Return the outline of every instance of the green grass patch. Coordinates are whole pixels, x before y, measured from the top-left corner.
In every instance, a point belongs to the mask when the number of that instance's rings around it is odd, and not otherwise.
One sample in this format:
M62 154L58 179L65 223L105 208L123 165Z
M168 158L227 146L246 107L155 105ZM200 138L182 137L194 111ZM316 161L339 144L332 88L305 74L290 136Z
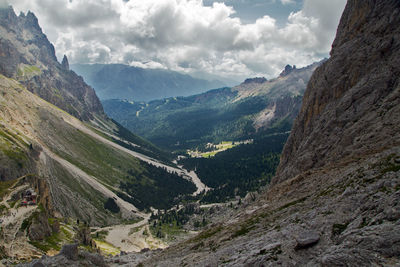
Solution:
M45 252L47 252L52 249L56 250L57 251L61 250L61 245L63 240L58 233L53 233L52 235L46 238L42 241L30 241L29 243L36 247Z
M105 241L106 238L109 233L109 231L105 230L100 230L102 231L98 231L92 234L91 233L91 237L97 240L101 241Z
M202 232L198 235L189 241L194 242L198 242L202 240L207 239L213 236L222 230L224 228L221 226L216 226L218 227L214 227Z
M24 78L29 79L35 76L41 75L42 73L41 69L38 67L33 65L21 64L18 67L17 72L17 76L20 78Z
M103 182L110 185L114 185L118 184L118 181L124 180L128 170L133 169L141 173L140 165L137 159L123 152L118 151L111 147L78 130L73 129L65 131L56 130L56 135L63 139L59 141L63 143L67 142L69 145L67 150L55 148L58 155L64 158L87 173L98 178Z
M201 154L203 158L209 158L214 156L219 152L217 151L211 151L213 152L209 152L203 153Z
M156 237L161 238L167 241L172 241L176 239L176 235L177 236L181 235L186 232L183 229L181 225L177 225L176 221L173 221L175 222L161 224L161 226L157 225L156 227L150 227L151 234ZM146 229L143 233L143 235L147 236Z
M107 199L101 194L100 194L90 186L85 183L77 182L75 178L57 162L53 162L55 167L54 170L56 175L64 185L65 185L73 192L75 192L87 200L93 205L100 211L104 211L105 213L104 207L104 203ZM80 214L76 211L76 215ZM70 203L65 203L66 205Z
M117 248L110 244L104 241L98 239L94 239L94 242L95 240L97 246L100 250L102 254L107 255L111 255L115 256L120 254L121 251Z
M71 231L67 229L67 227L63 225L60 226L60 231L61 231L65 238L65 240L70 241L74 240L73 239L73 233L71 233Z

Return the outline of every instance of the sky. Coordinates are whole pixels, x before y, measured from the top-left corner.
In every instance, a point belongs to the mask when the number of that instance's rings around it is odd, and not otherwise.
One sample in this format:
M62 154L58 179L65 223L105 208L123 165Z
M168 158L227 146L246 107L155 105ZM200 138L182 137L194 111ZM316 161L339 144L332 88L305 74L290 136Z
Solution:
M200 76L214 75L240 81L248 77L263 76L269 78L276 77L287 64L303 67L328 56L346 0L229 0L225 1L205 0L8 0L17 13L31 11L37 16L44 32L55 46L57 56L60 61L65 53L71 63L121 63L144 68L163 68Z

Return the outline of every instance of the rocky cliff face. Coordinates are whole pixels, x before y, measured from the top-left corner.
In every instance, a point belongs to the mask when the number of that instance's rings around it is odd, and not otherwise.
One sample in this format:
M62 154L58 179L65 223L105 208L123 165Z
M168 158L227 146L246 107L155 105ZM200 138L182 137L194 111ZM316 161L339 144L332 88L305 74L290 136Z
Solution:
M16 79L34 93L71 114L83 120L89 120L93 119L94 115L105 116L101 104L92 88L87 85L80 76L69 70L68 61L65 59L61 65L57 60L54 48L42 31L34 14L30 12L16 16L12 8L0 9L0 73L7 77Z
M309 169L318 168L347 159L352 160L362 158L400 143L400 60L399 56L400 48L400 2L395 0L387 1L362 1L350 0L341 19L336 38L332 47L331 58L315 71L309 83L303 99L303 105L284 150L274 183L283 181Z

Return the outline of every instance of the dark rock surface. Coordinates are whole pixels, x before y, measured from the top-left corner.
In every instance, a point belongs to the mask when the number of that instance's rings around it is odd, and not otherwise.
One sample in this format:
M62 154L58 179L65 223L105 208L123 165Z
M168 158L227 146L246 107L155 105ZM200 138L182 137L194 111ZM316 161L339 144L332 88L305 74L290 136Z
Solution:
M281 78L282 77L289 75L293 70L296 70L296 66L295 65L291 66L292 65L286 65L284 69L280 74Z
M67 58L65 54L62 60L62 64L61 62L62 67L66 70L69 70L69 63Z
M28 233L30 240L35 241L42 240L52 234L52 230L48 222L48 216L44 213L39 213L37 217L32 223L29 228Z
M302 232L296 237L296 241L297 243L295 249L303 249L308 248L318 243L318 242L320 238L320 234L318 232L312 231L304 231L306 232Z
M42 260L38 259L33 261L32 262L29 266L30 267L45 267L45 266L42 262Z
M63 246L59 254L59 255L63 255L65 257L70 260L74 260L74 261L78 260L78 244L68 244Z
M40 259L35 260L30 263L16 265L22 267L39 267L43 266L62 267L70 267L91 266L106 267L108 266L105 261L103 256L95 253L91 253L84 251L78 249L78 244L63 245L61 252L57 255L52 257L44 256Z
M267 81L268 80L264 77L257 77L253 78L249 78L247 79L242 83L246 84L253 83L263 83Z
M364 1L350 0L343 14L331 52L331 58L315 71L309 83L303 99L303 105L299 115L294 124L292 132L283 152L280 165L273 183L281 182L309 169L322 167L331 163L340 161L344 158L352 159L366 156L371 153L400 144L400 68L400 2L396 0Z

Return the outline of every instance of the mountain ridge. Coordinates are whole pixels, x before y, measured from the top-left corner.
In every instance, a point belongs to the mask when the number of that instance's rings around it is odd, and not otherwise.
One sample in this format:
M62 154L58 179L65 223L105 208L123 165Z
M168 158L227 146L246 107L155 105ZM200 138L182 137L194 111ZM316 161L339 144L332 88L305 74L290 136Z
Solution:
M187 148L201 143L241 140L249 139L254 135L270 128L281 128L282 132L287 132L301 105L301 97L306 87L305 83L313 71L320 63L314 63L309 66L295 70L286 76L268 80L260 78L252 79L232 88L226 88L214 89L207 92L186 97L169 98L151 101L147 103L143 102L123 100L109 100L103 101L103 106L108 115L118 121L124 126L164 148L171 149ZM178 143L182 144L178 147L172 145Z
M84 77L86 81L94 87L99 97L103 100L114 98L121 99L127 99L133 101L149 101L166 97L185 96L206 91L208 89L218 88L224 86L224 83L216 80L212 81L195 78L187 74L182 74L178 72L161 69L146 69L120 64L72 64L71 68Z

